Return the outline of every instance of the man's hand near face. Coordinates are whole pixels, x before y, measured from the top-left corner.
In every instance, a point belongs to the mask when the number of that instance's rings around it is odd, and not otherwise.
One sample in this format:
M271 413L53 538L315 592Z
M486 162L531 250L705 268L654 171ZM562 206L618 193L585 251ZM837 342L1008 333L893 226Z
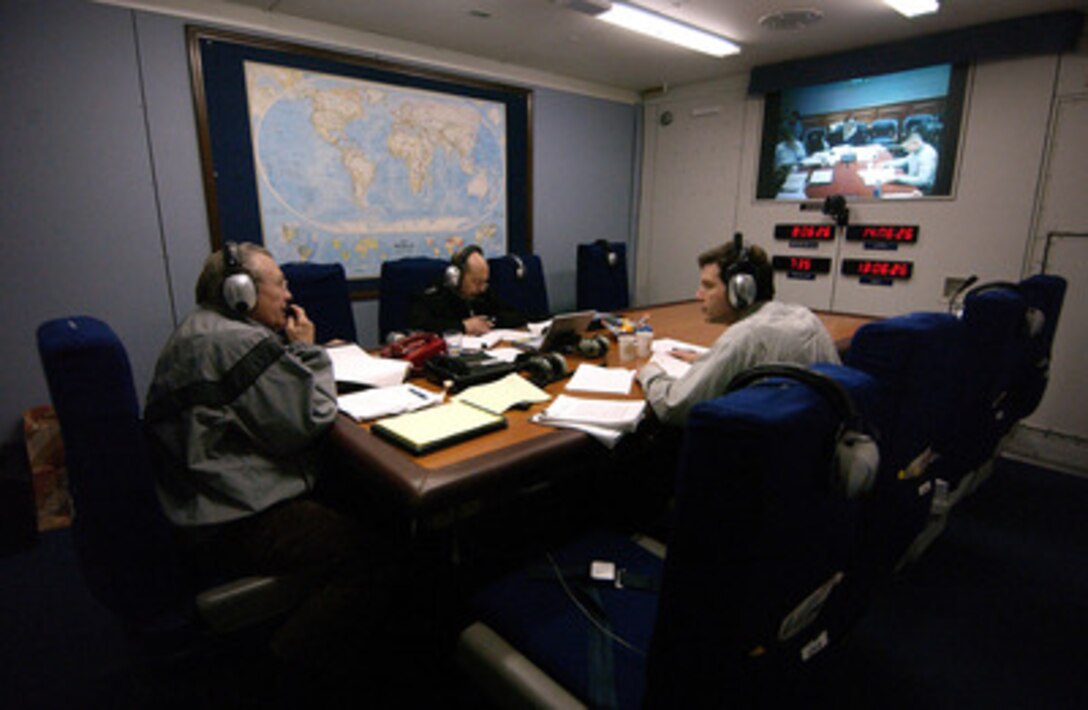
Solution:
M309 344L313 344L315 339L315 327L312 321L308 318L304 309L300 306L296 304L291 304L287 307L288 311L288 315L284 329L287 338L289 342L301 342Z

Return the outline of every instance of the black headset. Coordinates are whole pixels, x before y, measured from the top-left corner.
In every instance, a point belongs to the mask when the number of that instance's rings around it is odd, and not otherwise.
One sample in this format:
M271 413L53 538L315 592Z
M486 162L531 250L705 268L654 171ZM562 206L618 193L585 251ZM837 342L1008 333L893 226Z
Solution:
M477 245L473 244L462 248L453 254L444 274L444 282L446 286L452 289L459 289L464 277L466 261L474 254L479 254L483 255L483 250Z
M566 360L561 354L554 352L519 356L516 361L517 367L528 375L530 382L539 387L543 387L550 383L563 378L569 374Z
M238 245L233 242L226 242L223 249L224 269L224 278L222 286L222 297L230 310L243 315L248 314L255 307L257 300L257 289L256 284L251 274L245 270L238 252Z
M584 357L589 358L597 358L604 357L609 352L609 342L607 338L599 333L580 339L577 345L577 352Z
M1022 296L1025 302L1025 311L1024 320L1021 326L1021 336L1029 338L1035 338L1042 334L1045 325L1046 317L1043 311L1027 302L1026 294L1019 284L1005 281L995 281L982 284L971 289L964 298L964 302L968 297L992 290L1010 290Z
M618 263L619 259L618 255L611 247L610 243L607 240L603 239L598 239L593 243L601 247L605 253L606 262L609 267L615 267Z
M722 281L725 283L729 305L738 311L742 311L750 306L756 301L759 294L756 265L751 262L749 249L743 245L742 233L738 232L734 236L734 242L733 259L731 264L724 260L718 264Z
M830 482L833 489L849 498L855 498L872 490L879 470L879 449L875 441L866 431L866 425L848 392L839 382L823 374L795 364L777 363L756 366L741 373L729 383L726 393L742 389L760 380L775 377L790 379L807 385L818 392L832 405L838 417L840 424L836 434L830 472Z

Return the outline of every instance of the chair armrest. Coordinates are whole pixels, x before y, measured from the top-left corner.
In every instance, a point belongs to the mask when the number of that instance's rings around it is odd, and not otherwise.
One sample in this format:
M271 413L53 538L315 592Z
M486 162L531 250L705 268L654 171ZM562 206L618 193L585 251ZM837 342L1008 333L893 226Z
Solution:
M475 622L461 633L457 647L456 656L458 664L501 708L522 708L583 709L587 707L486 625L480 622Z
M199 593L196 598L197 613L215 633L227 633L271 619L288 611L301 601L305 587L300 579L288 577L252 576L238 579L212 588Z

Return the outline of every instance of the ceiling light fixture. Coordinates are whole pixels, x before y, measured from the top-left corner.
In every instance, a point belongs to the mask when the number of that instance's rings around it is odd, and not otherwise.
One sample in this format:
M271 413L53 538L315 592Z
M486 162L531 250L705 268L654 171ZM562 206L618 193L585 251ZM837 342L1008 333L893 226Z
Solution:
M611 2L611 8L594 16L609 23L690 49L718 57L739 53L741 47L723 37L624 2ZM594 6L599 3L591 2Z
M939 0L884 0L885 4L891 7L903 15L909 18L921 15L934 13L939 10Z

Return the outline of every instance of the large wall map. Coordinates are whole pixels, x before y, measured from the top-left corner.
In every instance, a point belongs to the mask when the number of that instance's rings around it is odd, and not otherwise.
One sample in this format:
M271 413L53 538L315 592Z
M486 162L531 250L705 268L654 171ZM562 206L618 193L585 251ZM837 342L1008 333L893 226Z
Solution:
M252 61L243 62L261 228L265 244L279 261L341 262L351 280L378 277L382 261L410 256L446 257L465 243L479 244L489 255L507 252L506 108L503 103Z

